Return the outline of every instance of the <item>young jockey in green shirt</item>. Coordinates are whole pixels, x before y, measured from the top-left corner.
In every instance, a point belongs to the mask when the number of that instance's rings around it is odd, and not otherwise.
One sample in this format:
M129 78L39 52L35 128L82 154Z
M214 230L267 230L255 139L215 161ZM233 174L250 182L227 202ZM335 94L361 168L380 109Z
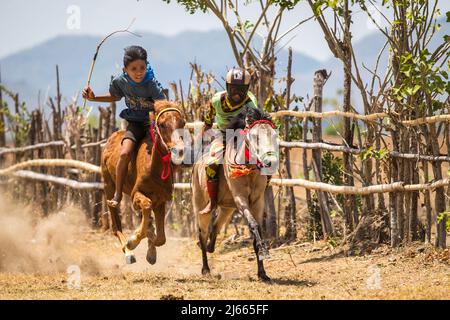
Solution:
M257 98L249 91L250 75L246 70L239 68L233 68L227 73L226 80L226 91L218 92L212 97L208 112L205 117L205 122L204 131L211 129L215 118L219 129L225 138L225 131L230 121L245 110L248 107L257 108ZM215 209L217 205L218 185L219 185L218 176L220 161L221 156L224 152L225 145L223 139L215 139L212 143L209 154L206 160L207 189L210 199L209 203L199 214L205 214L210 212Z

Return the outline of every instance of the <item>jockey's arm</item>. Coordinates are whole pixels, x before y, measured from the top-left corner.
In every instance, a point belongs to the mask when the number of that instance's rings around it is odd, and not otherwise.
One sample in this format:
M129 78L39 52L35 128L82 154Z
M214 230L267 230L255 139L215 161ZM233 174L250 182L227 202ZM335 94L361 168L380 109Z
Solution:
M84 87L82 94L83 98L85 98L90 101L99 102L113 102L120 101L121 99L121 97L117 97L112 95L109 93L105 95L100 96L96 96L90 87L86 87L85 89Z
M109 94L102 96L95 96L94 99L89 99L89 101L102 102L113 102L120 101L121 99L121 97L118 97L112 96Z
M204 125L202 129L202 134L213 127L213 124L216 113L216 111L211 102L208 109L208 110L205 115L204 120Z
M204 117L204 123L202 127L201 128L200 132L195 138L195 140L199 140L203 137L205 132L212 128L215 115L215 110L211 102L209 106L209 107Z

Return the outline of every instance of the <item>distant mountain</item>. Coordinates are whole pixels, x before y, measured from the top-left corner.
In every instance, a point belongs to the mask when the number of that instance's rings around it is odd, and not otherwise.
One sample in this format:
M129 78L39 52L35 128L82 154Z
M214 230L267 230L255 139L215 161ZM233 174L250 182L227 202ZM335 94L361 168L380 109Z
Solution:
M141 45L147 49L150 61L154 68L157 79L166 87L172 81L182 80L186 90L191 70L189 63L194 61L201 65L204 71L211 71L218 76L224 76L227 70L235 65L234 59L225 34L219 30L209 32L184 32L172 37L167 37L150 33L139 33L143 36L139 38L129 35L115 36L107 41L101 48L95 67L91 83L95 94L107 93L110 76L121 73L122 67L123 50L126 46L134 44ZM43 98L48 89L50 95L55 95L56 86L55 65L59 64L61 91L65 97L71 97L85 85L92 57L101 38L90 36L59 36L32 48L4 58L0 62L3 83L14 91L19 92L22 98L32 106L37 104L38 90ZM301 65L302 71L317 69L320 63L314 59L299 53L293 53L293 59L297 65ZM279 72L285 72L287 61L287 51L283 50L279 55L277 65Z
M150 62L154 67L157 78L166 88L171 81L183 80L185 95L191 70L188 62L197 62L204 71L213 71L220 83L228 68L236 65L225 33L219 30L207 32L186 32L170 37L142 32L140 38L129 35L119 35L110 39L101 47L91 83L96 94L107 93L111 75L120 74L122 67L123 47L134 44L141 45L148 50ZM77 35L79 36L60 36L0 60L1 73L3 82L6 86L16 92L33 108L36 106L39 89L42 100L47 93L52 96L56 95L55 64L59 65L62 95L68 99L85 85L92 57L100 37ZM333 72L324 89L324 97L335 97L338 90L342 88L343 76L342 62L334 58L322 62L294 51L293 56L293 92L300 96L311 95L313 75L317 69L326 69ZM362 76L367 83L372 75L362 67L363 62L367 68L373 69L378 55L385 42L384 36L378 32L370 35L353 44ZM276 76L280 78L286 75L287 57L287 50L283 49L278 56ZM430 45L434 49L442 40L443 35L450 34L450 24L442 20L442 27ZM381 75L386 69L388 59L388 50L385 51L380 61L379 71ZM361 109L357 93L353 93L356 109Z

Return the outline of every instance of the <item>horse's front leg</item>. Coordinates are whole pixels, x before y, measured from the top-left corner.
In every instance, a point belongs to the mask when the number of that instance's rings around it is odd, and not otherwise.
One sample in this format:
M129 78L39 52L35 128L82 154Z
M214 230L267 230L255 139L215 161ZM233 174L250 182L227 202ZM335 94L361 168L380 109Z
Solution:
M264 268L263 260L269 258L269 253L267 248L264 244L262 240L260 227L258 223L250 211L248 201L241 196L239 196L234 199L239 210L247 220L249 227L250 231L254 238L253 244L256 257L257 258L258 276L261 280L266 281L270 281L270 279L267 275Z
M262 244L263 252L260 252L260 246L258 246L256 237L255 236L253 243L254 250L256 255L257 259L258 277L263 281L270 282L271 280L267 275L265 270L264 268L263 259L268 259L269 255L267 248L263 245ZM258 230L261 235L261 230L259 226L258 225Z
M147 232L152 210L152 201L147 197L140 192L138 190L133 196L133 205L136 210L140 210L142 215L141 223L134 233L130 238L127 243L127 249L131 250L135 249L143 238L147 237Z
M154 208L156 227L156 238L154 242L155 247L156 246L161 246L165 244L166 243L165 228L165 202Z
M151 264L155 264L157 259L157 253L155 245L155 238L156 240L155 230L152 217L150 215L149 222L147 232L148 245L146 257L147 262Z

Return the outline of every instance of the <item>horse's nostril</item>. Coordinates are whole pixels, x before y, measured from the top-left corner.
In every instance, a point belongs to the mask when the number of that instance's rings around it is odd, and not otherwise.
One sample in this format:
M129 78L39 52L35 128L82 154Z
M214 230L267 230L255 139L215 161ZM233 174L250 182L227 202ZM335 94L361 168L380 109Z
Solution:
M171 151L173 156L182 156L184 152L184 149L182 148L172 148Z
M278 159L275 157L271 157L273 156L269 157L268 157L263 161L264 167L269 168L276 168L278 165Z
M184 160L184 149L182 148L175 147L171 149L172 160L173 164L178 165L182 164Z

